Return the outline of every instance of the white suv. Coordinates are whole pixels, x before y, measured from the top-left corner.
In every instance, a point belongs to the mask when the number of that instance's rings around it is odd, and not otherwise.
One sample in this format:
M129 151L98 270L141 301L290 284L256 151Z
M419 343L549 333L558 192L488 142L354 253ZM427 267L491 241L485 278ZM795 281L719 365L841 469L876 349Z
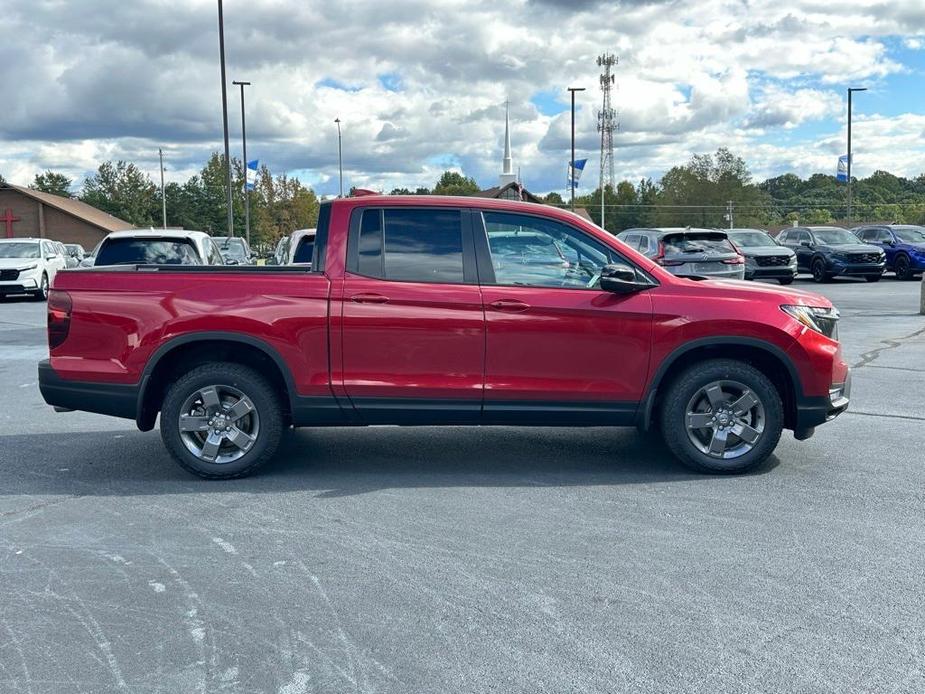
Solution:
M29 294L40 300L47 299L49 288L58 271L66 268L67 262L65 255L60 252L55 243L47 239L23 238L0 239L0 295L19 294Z

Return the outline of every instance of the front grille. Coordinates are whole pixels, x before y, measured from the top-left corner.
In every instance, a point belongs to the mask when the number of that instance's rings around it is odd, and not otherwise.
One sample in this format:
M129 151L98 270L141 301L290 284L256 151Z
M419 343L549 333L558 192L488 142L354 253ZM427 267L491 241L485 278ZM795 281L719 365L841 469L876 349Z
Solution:
M785 266L789 264L790 257L787 255L780 255L776 256L757 256L754 258L758 266L766 267L775 266Z
M18 279L19 275L19 270L15 269L2 269L0 272L0 281L12 281Z
M880 262L880 255L877 253L852 253L848 255L848 262L860 264L875 264Z

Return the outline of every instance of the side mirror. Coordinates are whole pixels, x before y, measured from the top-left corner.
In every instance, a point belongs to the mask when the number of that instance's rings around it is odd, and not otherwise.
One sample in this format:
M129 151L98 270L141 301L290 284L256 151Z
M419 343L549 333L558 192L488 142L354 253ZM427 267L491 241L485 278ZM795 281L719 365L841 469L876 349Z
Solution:
M811 248L813 244L809 241L805 241L805 240L800 242L800 245L807 248Z
M641 291L649 287L649 283L640 280L635 269L626 265L618 264L608 264L601 269L600 286L602 290L614 293L625 294Z

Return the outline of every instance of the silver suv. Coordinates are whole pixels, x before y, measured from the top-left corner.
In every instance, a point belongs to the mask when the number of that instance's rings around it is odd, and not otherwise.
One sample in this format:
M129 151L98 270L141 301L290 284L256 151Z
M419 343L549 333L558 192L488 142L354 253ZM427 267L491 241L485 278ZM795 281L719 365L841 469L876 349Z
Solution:
M691 228L636 228L624 230L617 237L632 248L647 256L673 274L678 276L744 279L745 261L729 240L726 233L718 230Z

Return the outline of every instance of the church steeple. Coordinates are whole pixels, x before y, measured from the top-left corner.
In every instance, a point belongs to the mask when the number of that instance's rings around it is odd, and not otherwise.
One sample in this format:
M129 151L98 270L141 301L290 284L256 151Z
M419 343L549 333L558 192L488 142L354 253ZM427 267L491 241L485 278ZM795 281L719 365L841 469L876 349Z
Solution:
M504 152L502 173L499 178L499 185L503 187L509 183L516 181L517 177L514 172L512 159L509 117L509 101L505 102L505 131Z

